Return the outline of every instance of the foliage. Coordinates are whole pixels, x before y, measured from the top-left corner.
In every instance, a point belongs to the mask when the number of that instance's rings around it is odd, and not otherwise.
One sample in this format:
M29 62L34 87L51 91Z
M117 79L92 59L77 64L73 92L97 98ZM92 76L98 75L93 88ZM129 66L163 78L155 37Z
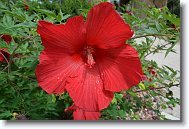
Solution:
M64 109L72 105L72 101L67 93L60 95L49 95L39 88L35 76L35 68L38 63L39 54L43 49L40 38L36 32L37 22L38 20L45 19L55 23L65 23L68 18L72 16L82 14L86 17L89 9L91 8L92 4L84 0L77 0L51 1L33 1L26 3L30 6L28 12L24 8L23 1L6 1L2 0L0 3L0 34L6 34L11 35L13 39L11 43L7 44L0 38L0 48L8 48L9 53L11 54L9 62L0 62L0 119L13 120L18 119L19 116L25 116L26 119L37 119L41 120L50 119L72 119L72 116L70 112L66 113ZM146 57L150 54L154 54L162 51L166 52L165 57L171 52L175 52L173 49L179 39L180 29L180 20L165 7L161 9L145 7L147 8L144 10L138 10L131 7L132 14L125 13L121 13L122 17L130 24L136 34L128 43L133 45L138 51L143 65L143 69L148 79L142 82L129 90L116 93L112 102L108 108L103 110L101 120L132 120L149 119L162 120L166 118L160 114L162 109L174 107L181 102L178 98L174 98L171 89L174 86L179 86L180 82L178 75L179 72L167 66L160 67L156 62L146 60ZM166 41L166 43L154 45L155 39L160 39ZM139 44L136 43L136 39L142 37L143 41ZM139 17L141 11L146 14L146 17L140 18ZM153 74L149 69L149 68L153 69Z

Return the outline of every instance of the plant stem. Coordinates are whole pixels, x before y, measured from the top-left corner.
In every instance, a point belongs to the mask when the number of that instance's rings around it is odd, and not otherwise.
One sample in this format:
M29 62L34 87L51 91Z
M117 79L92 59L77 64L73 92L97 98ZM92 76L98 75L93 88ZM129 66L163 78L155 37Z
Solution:
M1 51L0 52L0 56L1 54L7 63L7 65L2 71L6 69L7 68L8 68L8 72L9 74L9 69L10 63Z
M135 39L144 37L155 36L153 37L160 36L172 36L169 34L147 34L145 35L141 35L133 37L130 39Z
M167 86L163 86L161 87L159 87L145 90L138 90L134 92L143 92L151 90L156 90L166 88L168 87ZM181 85L179 83L178 84L174 84L170 86L168 86L169 87L177 86Z
M8 70L9 74L11 71L11 65L13 61L12 62L13 58L13 57L17 49L17 47L18 49L21 44L18 43L18 44L15 48L10 56L10 58ZM15 44L16 43L13 37L12 40ZM24 40L23 39L23 41L24 41Z
M0 55L2 55L6 62L9 64L9 62L2 52L0 50Z

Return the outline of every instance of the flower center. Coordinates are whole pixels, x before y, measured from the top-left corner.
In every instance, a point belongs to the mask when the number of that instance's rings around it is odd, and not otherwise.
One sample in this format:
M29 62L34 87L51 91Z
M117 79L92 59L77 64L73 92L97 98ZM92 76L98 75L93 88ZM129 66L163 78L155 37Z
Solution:
M94 66L95 62L93 55L94 53L94 48L90 47L91 46L86 46L84 49L84 53L86 60L86 65L90 67L88 68L92 68Z

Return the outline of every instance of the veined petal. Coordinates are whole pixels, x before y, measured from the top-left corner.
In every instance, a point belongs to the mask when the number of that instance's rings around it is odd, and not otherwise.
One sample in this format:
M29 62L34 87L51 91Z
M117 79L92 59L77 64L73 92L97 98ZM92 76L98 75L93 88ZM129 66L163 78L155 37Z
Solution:
M141 80L141 76L143 75L141 63L136 50L131 46L127 44L126 44L122 47L117 49L113 49L107 50L106 51L102 50L103 52L99 52L97 53L104 56L100 56L102 57L95 62L97 63L101 73L101 77L104 82L104 86L105 90L116 92L120 92L119 91L128 89L133 86L137 85Z
M126 24L119 14L113 9L113 5L112 4L108 2L103 2L105 3L101 3L93 7L88 14L88 17L86 23L86 40L88 45L95 46L102 49L107 49L112 48L119 47L124 44L125 44L126 40L133 36L133 32L129 26L130 25Z
M36 75L38 82L39 86L48 93L51 94L51 93L55 93L59 94L64 92L66 81L67 77L72 76L73 73L77 71L77 70L83 62L82 61L81 57L77 55L73 55L71 56L67 54L56 55L53 53L43 51L40 56L40 63L41 64L37 65L36 71Z
M100 112L92 112L84 111L81 109L76 109L76 111L74 111L73 116L74 116L74 120L98 120L100 116Z
M75 121L76 120L98 120L101 114L99 113L101 112L92 112L86 111L82 109L81 109L74 104L73 105L65 109L65 112L70 111L74 111L73 116Z
M66 24L64 24L56 25L46 21L39 21L38 24L37 31L40 35L42 40L42 44L44 45L45 49L55 50L60 47L61 48L63 52L72 53L73 53L80 49L84 43L84 35L82 32L84 25L84 21L82 16L76 16L69 19L68 20Z
M111 101L113 97L113 93L109 91L105 91L103 88L103 83L100 77L100 74L97 68L98 67L88 68L87 66L83 65L77 72L78 76L74 78L70 78L70 82L68 79L68 84L66 85L66 89L73 100L75 105L80 108L86 111L91 112L97 112L107 107Z

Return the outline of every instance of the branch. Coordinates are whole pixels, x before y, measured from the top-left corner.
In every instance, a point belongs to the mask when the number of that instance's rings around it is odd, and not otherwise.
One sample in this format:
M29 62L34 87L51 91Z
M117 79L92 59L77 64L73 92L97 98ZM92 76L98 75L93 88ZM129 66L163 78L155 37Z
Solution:
M157 48L156 49L152 51L149 49L149 53L148 53L143 57L146 57L151 54L158 50L163 50L161 48L163 48L167 46L168 45L170 45L169 41L168 43L160 46L160 48Z
M147 34L145 35L141 35L130 38L131 39L135 39L144 37L155 36L153 37L160 36L172 36L169 34Z
M134 92L143 92L151 90L156 90L166 88L168 87L167 86L163 86L164 87L159 87L145 90L138 90ZM168 86L169 87L178 86L181 84L179 82L178 84L174 84L170 86Z

